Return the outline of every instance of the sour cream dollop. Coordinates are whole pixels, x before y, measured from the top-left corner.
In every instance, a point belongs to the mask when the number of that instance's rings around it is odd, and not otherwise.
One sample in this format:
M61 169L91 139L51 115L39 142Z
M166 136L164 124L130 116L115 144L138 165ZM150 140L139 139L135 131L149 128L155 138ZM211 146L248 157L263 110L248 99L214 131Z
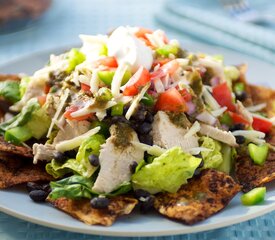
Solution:
M108 55L116 57L119 64L124 63L129 64L132 72L136 72L140 66L142 66L149 70L151 68L153 61L153 55L152 50L148 47L140 40L136 37L134 35L130 29L126 27L118 27L111 35L108 40L107 47L108 45Z

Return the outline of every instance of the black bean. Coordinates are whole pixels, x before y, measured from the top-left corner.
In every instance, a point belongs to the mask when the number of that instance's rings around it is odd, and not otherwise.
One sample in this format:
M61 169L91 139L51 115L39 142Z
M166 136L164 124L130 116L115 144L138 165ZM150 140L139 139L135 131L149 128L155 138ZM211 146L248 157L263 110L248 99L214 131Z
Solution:
M67 158L64 153L60 152L54 152L53 155L54 159L61 162L65 161Z
M112 124L119 123L129 123L129 121L123 116L114 116L113 118L112 116L111 122Z
M202 168L204 165L204 161L202 159L198 167L198 168Z
M229 131L233 132L231 131L244 130L245 129L245 125L241 123L237 123L239 124L236 124L230 127L229 130Z
M130 166L130 169L131 173L135 173L136 168L138 165L138 163L134 161Z
M88 158L91 165L96 167L99 166L99 157L97 155L93 154L90 154Z
M243 136L238 136L240 135L236 136L235 135L236 142L239 144L241 144L245 143L245 137Z
M150 196L151 195L148 191L141 189L137 189L134 191L134 195L139 199L140 198L146 198Z
M44 184L42 186L42 190L46 192L46 193L50 193L51 192L51 188L49 183Z
M127 112L129 108L129 105L125 105L123 108L123 114L124 116Z
M42 186L37 183L33 182L28 182L26 186L28 192L30 192L34 190L42 190Z
M152 113L148 111L146 114L145 121L151 123L153 122L154 118L154 117Z
M149 197L144 198L141 200L140 201L140 209L141 213L146 213L153 208L154 204L154 197L150 195Z
M48 193L42 190L34 190L30 192L29 195L32 200L36 202L44 202L48 195Z
M133 114L132 118L138 122L144 122L145 118L145 116L146 112L140 109L139 109Z
M194 171L194 176L196 176L200 175L201 170L202 169L198 168Z
M245 101L247 97L247 96L246 92L236 92L235 95L237 100L241 101Z
M150 145L152 146L153 144L153 140L151 135L147 134L148 135L139 135L138 137L140 142L145 144Z
M152 125L149 123L145 122L143 123L140 125L139 125L137 129L138 133L143 134L148 134L152 129Z
M202 158L202 157L201 153L197 154L193 156L197 158Z
M92 207L96 209L102 209L107 208L110 202L108 198L102 197L96 197L92 199L91 202L90 201Z
M72 150L64 152L65 156L68 158L75 158L76 156L76 151L75 150Z

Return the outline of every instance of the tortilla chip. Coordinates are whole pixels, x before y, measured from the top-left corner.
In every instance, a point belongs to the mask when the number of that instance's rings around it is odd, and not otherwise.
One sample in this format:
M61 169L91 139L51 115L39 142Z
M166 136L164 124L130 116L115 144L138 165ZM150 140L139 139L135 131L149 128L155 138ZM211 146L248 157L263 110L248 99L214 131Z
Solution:
M12 80L16 81L20 81L21 79L21 77L19 75L15 74L0 74L0 81Z
M267 103L267 105L265 109L263 110L267 113L268 117L272 117L275 116L275 90L266 87L254 85L249 85L249 87L251 94L252 100L254 105L262 103Z
M1 153L12 154L24 157L30 158L34 157L33 156L32 150L33 149L22 146L18 146L11 143L6 142L2 136L0 136L0 151Z
M123 196L118 196L110 199L110 203L107 209L96 209L91 207L90 200L86 199L79 200L75 200L63 198L60 198L56 200L46 199L51 203L57 208L63 211L85 223L89 225L100 225L109 226L113 224L117 217L123 215L130 214L138 202L137 200L131 197Z
M253 163L249 156L245 156L237 158L236 160L235 169L236 173L236 177L238 181L242 187L243 192L247 192L256 187L262 186L266 183L270 182L275 179L275 152L270 152L268 157L264 165L262 166L257 165Z
M189 225L199 222L222 210L240 190L240 186L229 176L224 173L211 169L203 170L199 176L190 180L188 184L182 186L177 193L161 193L156 195L154 206L161 214Z
M39 165L41 164L33 165L33 163L29 160L24 161L21 159L16 159L13 155L13 158L10 158L11 156L6 155L7 159L3 160L0 160L0 189L8 188L13 186L31 181L33 182L40 181L49 181L53 180L53 177L46 173L45 169L45 165Z

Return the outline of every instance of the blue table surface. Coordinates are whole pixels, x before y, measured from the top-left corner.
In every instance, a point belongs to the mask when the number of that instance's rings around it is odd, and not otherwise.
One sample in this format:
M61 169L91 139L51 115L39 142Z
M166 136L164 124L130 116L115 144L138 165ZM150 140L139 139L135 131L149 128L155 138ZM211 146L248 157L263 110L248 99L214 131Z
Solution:
M158 27L154 21L154 15L162 6L163 0L154 1L144 0L134 0L130 1L122 0L54 0L52 6L42 19L19 32L4 35L0 35L0 65L13 59L39 51L54 48L62 47L80 43L78 39L78 34L82 33L87 34L92 34L103 33L121 25L142 26L150 28L154 28ZM224 228L195 234L190 234L178 236L147 238L145 239L179 240L228 239L245 239L243 240L275 239L275 212L263 216L246 222ZM118 239L120 238L95 236L73 233L47 228L14 218L0 212L0 239L3 240L37 240L50 240L107 239ZM185 42L193 42L197 41L187 36L183 36Z

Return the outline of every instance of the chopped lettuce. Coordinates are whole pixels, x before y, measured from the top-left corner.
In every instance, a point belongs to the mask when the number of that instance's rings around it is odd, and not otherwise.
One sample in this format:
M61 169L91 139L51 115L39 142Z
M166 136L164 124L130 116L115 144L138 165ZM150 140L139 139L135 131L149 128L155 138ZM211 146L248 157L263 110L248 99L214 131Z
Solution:
M51 175L57 178L61 177L67 173L71 172L75 172L84 177L91 177L93 174L97 169L97 167L92 166L89 161L88 158L91 154L99 155L100 146L105 142L105 138L101 135L100 134L96 134L92 136L91 136L80 145L78 152L76 156L76 159L69 159L64 163L58 161L54 159L49 163L46 166L46 171Z
M21 112L9 120L1 124L0 123L0 128L2 132L4 132L9 129L15 128L16 127L25 125L31 118L33 112L38 109L40 108L40 106L37 100L38 99L33 98L28 101L26 105L22 108Z
M53 182L50 183L50 185L52 190L49 196L49 198L54 199L52 200L57 199L63 197L65 197L71 199L87 198L91 198L93 194L91 190L93 186L93 182L92 179L77 175L74 175L67 178L65 178L59 181Z
M30 77L23 77L20 82L19 88L20 94L20 98L22 98L26 91L29 83L30 83L31 79Z
M154 159L152 163L146 165L133 175L132 178L133 187L136 189L143 189L153 194L164 191L175 193L180 187L182 185L187 183L187 179L191 178L193 176L194 172L199 165L202 160L187 153L183 152L180 147L175 147L168 150L158 157Z
M0 96L2 97L8 101L12 103L14 103L20 100L21 99L19 89L19 83L15 81L8 81L10 80L6 81L0 82Z
M206 169L213 168L215 169L219 167L219 166L223 161L223 157L221 151L221 144L217 141L212 139L212 138L207 137L203 137L201 138L202 142L201 147L207 148L213 150L211 151L205 151L201 152L202 157L204 162L204 164L203 168Z
M99 194L96 192L92 191L92 188L94 184L94 178L92 177L88 178L78 175L72 175L72 176L65 178L55 182L51 182L50 185L52 190L49 196L49 198L54 199L52 200L57 199L63 197L69 198L70 199L91 198L94 196L101 195L103 194ZM129 182L123 182L117 189L110 193L105 196L115 196L124 194L128 192L132 189L131 183Z

